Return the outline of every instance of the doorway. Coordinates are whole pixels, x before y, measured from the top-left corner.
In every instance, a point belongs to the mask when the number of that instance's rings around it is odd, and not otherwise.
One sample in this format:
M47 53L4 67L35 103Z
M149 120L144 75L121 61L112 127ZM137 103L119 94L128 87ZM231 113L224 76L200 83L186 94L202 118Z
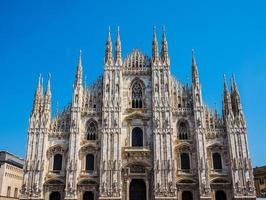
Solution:
M146 185L143 179L133 179L130 184L129 199L132 200L146 200Z
M85 192L84 192L83 196L83 200L94 200L94 195L92 191L87 191Z

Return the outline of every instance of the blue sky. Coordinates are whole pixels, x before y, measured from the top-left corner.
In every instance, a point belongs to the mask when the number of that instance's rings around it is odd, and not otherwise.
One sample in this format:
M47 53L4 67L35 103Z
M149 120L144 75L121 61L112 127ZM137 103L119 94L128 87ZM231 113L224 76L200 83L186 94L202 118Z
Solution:
M104 48L109 24L112 30L112 37L115 38L115 29L119 24L124 57L134 48L140 48L147 56L151 54L152 28L157 25L157 37L161 39L161 27L166 26L167 36L171 61L171 70L175 77L185 83L191 81L191 48L195 49L205 103L213 108L216 104L221 112L223 74L229 76L234 73L237 81L248 126L249 145L254 166L266 165L265 147L266 135L265 131L266 117L266 83L266 2L262 0L208 1L169 1L145 0L123 1L83 0L78 1L62 0L30 1L0 0L0 63L1 69L0 88L1 94L0 103L1 107L0 124L0 148L24 156L27 138L28 121L32 106L34 92L36 87L38 74L42 72L46 83L49 71L52 75L52 89L53 111L58 100L61 109L71 101L72 87L79 49L83 49L83 67L89 84L103 71Z

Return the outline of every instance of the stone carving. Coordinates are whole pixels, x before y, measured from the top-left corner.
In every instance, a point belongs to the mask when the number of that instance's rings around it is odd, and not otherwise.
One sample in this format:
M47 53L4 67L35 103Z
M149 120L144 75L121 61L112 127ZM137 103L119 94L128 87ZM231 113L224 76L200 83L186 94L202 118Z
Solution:
M249 200L254 199L255 195L251 163L248 151L239 151L247 148L247 141L242 141L246 136L246 124L238 90L234 79L232 83L232 90L228 91L225 79L222 116L203 104L201 88L198 71L193 50L192 61L192 84L183 85L170 74L170 59L168 53L168 45L164 31L163 35L160 54L155 30L152 45L152 57L147 56L137 49L128 54L126 58L122 58L122 53L120 37L118 31L114 54L112 50L111 32L108 36L105 54L104 72L94 83L88 86L83 81L83 70L80 53L73 89L72 102L61 112L57 111L55 116L51 119L51 102L50 80L44 95L42 80L38 83L28 129L28 144L27 159L25 164L23 185L21 189L21 200L40 200L46 198L53 190L65 195L66 199L77 199L86 191L92 191L95 197L103 200L114 199L128 199L128 190L133 179L140 179L144 181L149 199L177 199L181 196L183 191L189 191L203 199L211 199L217 187L217 182L212 180L219 179L220 189L233 196ZM215 151L219 152L221 156L222 169L213 169L213 158L211 154ZM53 171L54 161L51 157L57 153L63 154L62 160L57 160L58 167L64 170ZM133 138L131 131L136 127L142 129L142 133ZM87 123L92 118L97 126L88 127ZM220 144L221 148L208 148L214 144ZM95 157L86 158L86 153L92 153ZM179 129L182 122L186 125L186 129ZM47 180L58 180L52 184L47 184ZM237 144L239 148L229 146ZM228 183L235 184L229 188ZM244 172L246 176L238 176ZM134 138L138 143L132 143ZM183 158L181 153L187 153Z

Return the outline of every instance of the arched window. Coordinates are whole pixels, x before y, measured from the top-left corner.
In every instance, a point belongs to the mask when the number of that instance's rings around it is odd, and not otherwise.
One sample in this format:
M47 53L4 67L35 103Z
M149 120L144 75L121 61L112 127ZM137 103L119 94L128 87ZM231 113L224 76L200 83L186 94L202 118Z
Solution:
M54 155L53 164L53 170L56 171L60 171L62 168L62 155L60 154L56 154Z
M180 140L187 140L189 137L188 128L185 122L181 122L179 125L178 130L178 136Z
M137 82L133 84L132 89L132 108L142 108L143 106L143 100L142 87L140 83L141 82Z
M193 200L193 195L191 191L183 191L182 194L182 200Z
M61 199L61 195L60 192L56 191L57 192L52 192L49 197L49 200L60 200Z
M181 153L181 169L184 170L189 170L190 168L190 161L189 154L187 153Z
M85 169L88 171L93 171L94 169L94 155L92 154L87 154L86 157L86 164Z
M96 140L97 130L97 123L93 121L91 121L88 123L87 130L87 140Z
M219 190L215 192L215 200L226 200L227 199L226 196L225 192L220 190Z
M221 155L218 153L213 153L213 169L222 169L222 164Z
M143 132L141 128L137 127L135 127L132 131L132 146L140 147L143 146Z

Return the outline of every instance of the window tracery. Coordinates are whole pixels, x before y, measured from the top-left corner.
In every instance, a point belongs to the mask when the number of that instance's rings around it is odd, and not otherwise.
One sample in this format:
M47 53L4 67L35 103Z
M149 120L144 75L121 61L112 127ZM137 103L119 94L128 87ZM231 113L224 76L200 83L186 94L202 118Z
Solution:
M87 129L87 140L96 140L97 130L97 126L96 122L92 121L91 120L88 124Z
M185 140L189 139L189 131L187 126L185 122L180 122L178 129L178 138L181 140Z
M137 82L133 84L132 89L132 108L142 108L143 106L143 95L142 86L140 82Z

